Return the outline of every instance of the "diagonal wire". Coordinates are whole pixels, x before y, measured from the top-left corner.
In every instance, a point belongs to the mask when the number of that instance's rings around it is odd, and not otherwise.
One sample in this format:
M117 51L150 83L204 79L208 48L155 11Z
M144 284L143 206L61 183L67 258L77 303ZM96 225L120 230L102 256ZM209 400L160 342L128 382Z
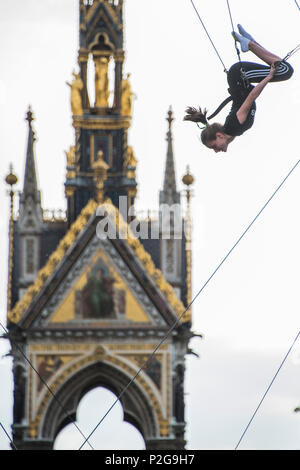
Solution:
M230 19L232 30L232 32L235 32L235 30L232 15L229 0L225 0L227 1L227 5ZM234 37L235 43L235 47L239 62L241 62L241 58L240 51L238 46L238 42L235 36Z
M225 0L227 1L227 5L230 19L232 28L232 31L236 30L234 28L233 20L232 16L231 11L229 0Z
M298 45L285 56L283 60L286 60L287 59L300 50L300 42Z
M284 357L281 363L271 381L254 412L251 417L237 444L235 448L236 451L240 444L251 424L253 420L264 400L275 380L279 372L283 366L290 353L294 346L297 340L300 335L300 331L299 331L294 340L288 351Z
M206 29L205 25L200 16L194 4L193 0L190 0L193 7L203 27L205 32L206 32L207 36L213 47L219 59L223 66L224 70L224 72L228 72L227 71L226 67L221 57L212 40L207 29Z
M0 426L8 438L11 444L14 449L14 450L18 450L12 439L9 434L6 430L3 424L0 421Z
M126 386L121 392L111 406L90 433L85 441L81 445L78 450L81 450L87 441L92 435L108 415L115 405L120 399L139 374L152 358L161 345L171 333L175 328L180 321L183 316L190 308L195 301L211 280L234 250L250 229L262 213L278 192L296 168L300 162L300 158L294 165L269 198L238 239L232 247L227 253L222 260L199 290L190 303L182 313L176 320L163 338L155 348L151 354L145 362L136 373Z
M295 0L295 2L299 10L300 10L300 7L297 1L298 0Z
M93 446L89 443L88 440L75 421L71 420L71 419L63 404L60 401L48 385L47 383L39 373L32 363L27 357L20 346L14 341L11 338L8 331L0 321L0 325L5 332L9 339L16 347L23 357L38 376L41 381L59 405L67 417L69 421L73 424L80 433L82 437L87 441L92 450L93 449L94 450Z

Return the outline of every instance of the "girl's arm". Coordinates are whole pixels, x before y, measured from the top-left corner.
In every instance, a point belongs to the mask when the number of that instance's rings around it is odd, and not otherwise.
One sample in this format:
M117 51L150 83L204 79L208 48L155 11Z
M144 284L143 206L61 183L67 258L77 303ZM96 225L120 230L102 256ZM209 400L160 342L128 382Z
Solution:
M270 73L259 83L256 86L249 94L244 102L237 112L236 115L238 120L241 125L245 122L249 112L253 103L258 97L261 93L267 84L274 76L276 72L276 67L273 63L271 66Z

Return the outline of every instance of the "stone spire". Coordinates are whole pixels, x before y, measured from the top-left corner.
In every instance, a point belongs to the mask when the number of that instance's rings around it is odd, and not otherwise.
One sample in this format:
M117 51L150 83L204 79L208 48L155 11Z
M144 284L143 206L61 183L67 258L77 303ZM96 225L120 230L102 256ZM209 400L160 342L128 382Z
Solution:
M174 120L172 110L170 106L167 117L168 126L167 139L167 152L163 188L160 192L159 198L160 208L160 224L159 229L161 242L160 246L161 258L161 270L166 279L173 287L179 299L181 295L181 273L182 251L182 219L180 197L180 192L177 191L176 184L175 166L173 150L172 123Z
M23 190L20 195L19 208L19 218L18 222L20 234L25 233L35 233L40 232L42 225L43 219L41 203L41 197L37 182L37 177L35 159L34 145L36 138L32 126L32 121L34 120L32 111L30 105L26 117L26 121L28 121L28 139L25 164L25 168Z
M29 105L28 111L26 115L26 119L28 122L28 139L26 156L24 181L23 192L21 196L21 201L26 199L30 196L36 202L40 203L40 193L38 189L37 182L36 169L34 151L35 134L32 127L32 121L34 120L32 111Z
M20 238L19 247L18 258L22 260L18 285L19 289L19 298L21 298L27 288L34 280L40 267L40 256L41 236L43 224L43 214L41 204L41 198L37 183L37 177L34 150L35 134L32 127L33 115L31 108L29 107L26 117L28 124L28 140L25 165L25 171L23 189L22 193L20 194L18 226L19 240Z
M163 189L160 193L160 203L171 204L180 203L180 194L176 188L176 183L175 166L173 150L172 124L174 120L171 105L168 112L168 115L166 119L168 123L167 142L167 151L166 164L165 168Z

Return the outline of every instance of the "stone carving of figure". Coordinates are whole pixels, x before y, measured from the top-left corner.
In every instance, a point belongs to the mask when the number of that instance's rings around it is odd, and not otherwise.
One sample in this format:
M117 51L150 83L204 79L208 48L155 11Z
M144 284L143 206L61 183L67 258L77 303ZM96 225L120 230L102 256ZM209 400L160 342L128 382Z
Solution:
M121 114L124 116L131 116L132 108L132 102L134 94L132 93L131 86L129 81L130 73L129 75L128 73L126 78L122 80L122 84L121 109Z
M83 114L82 103L82 97L81 93L83 89L83 83L80 77L80 73L76 74L73 70L73 80L71 84L67 82L66 82L69 87L70 85L71 91L71 104L72 114L75 116L79 116Z
M108 87L109 87L108 72L108 66L109 62L108 58L104 57L94 58L95 66L95 95L96 99L95 106L100 107L108 107L109 92Z

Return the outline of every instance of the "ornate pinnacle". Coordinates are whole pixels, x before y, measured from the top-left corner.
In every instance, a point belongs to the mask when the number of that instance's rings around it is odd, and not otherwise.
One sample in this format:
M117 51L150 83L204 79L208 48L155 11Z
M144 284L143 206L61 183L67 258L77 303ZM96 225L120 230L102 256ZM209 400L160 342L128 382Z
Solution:
M169 133L171 130L171 126L173 119L174 121L172 107L170 106L168 113L168 117L165 119L168 121L169 125Z
M17 176L13 173L13 167L11 163L9 169L10 173L6 176L5 180L7 184L11 186L11 187L16 184L18 180Z
M29 123L30 127L31 125L31 123L34 119L32 110L30 105L29 104L28 110L26 114L26 119Z
M187 167L186 174L182 177L182 181L186 186L190 186L194 181L194 177L190 174L190 170L188 165Z

